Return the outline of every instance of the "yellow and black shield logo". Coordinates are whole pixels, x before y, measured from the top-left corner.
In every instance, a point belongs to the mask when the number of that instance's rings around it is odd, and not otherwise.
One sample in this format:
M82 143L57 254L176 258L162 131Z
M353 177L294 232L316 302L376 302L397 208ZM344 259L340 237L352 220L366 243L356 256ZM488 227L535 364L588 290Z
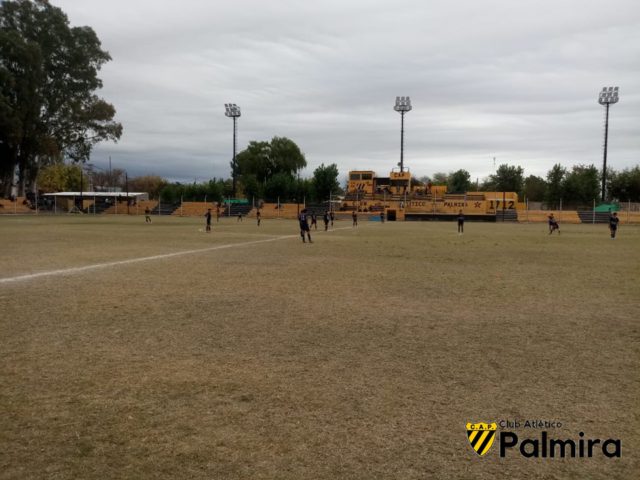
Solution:
M477 454L481 456L488 452L494 441L497 428L497 424L493 423L489 424L480 422L475 424L469 423L466 424L467 436L472 447Z

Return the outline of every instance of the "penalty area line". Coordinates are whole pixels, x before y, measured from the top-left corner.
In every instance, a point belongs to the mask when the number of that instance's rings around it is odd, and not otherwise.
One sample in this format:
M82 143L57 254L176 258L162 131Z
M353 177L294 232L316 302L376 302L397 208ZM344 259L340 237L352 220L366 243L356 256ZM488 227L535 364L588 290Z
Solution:
M252 245L299 237L299 235L284 235L266 239L256 240L246 242L225 244L209 247L143 257L88 265L84 266L67 268L21 275L10 277L0 278L0 285L36 279L38 278L62 275L68 275L112 267L164 259L213 251L237 247ZM334 229L329 231L342 230L349 227Z

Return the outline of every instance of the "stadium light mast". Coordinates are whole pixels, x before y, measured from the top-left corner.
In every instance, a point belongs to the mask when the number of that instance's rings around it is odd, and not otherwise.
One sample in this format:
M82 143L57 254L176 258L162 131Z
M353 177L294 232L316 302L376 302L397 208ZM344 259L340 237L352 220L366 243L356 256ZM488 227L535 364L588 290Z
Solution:
M609 109L610 105L618 102L619 98L618 91L619 93L619 87L603 87L602 91L600 92L598 102L606 107L605 122L605 129L604 146L603 161L602 184L602 201L605 201L606 195L606 179L607 157L608 137Z
M403 162L404 144L404 115L412 109L410 97L396 97L396 103L393 109L401 114L401 145L400 160L399 165L401 174L404 170Z
M237 134L237 118L241 117L240 107L235 104L228 103L230 104L225 104L225 115L233 119L233 148L232 171L232 194L235 199L236 196L237 168L236 160Z

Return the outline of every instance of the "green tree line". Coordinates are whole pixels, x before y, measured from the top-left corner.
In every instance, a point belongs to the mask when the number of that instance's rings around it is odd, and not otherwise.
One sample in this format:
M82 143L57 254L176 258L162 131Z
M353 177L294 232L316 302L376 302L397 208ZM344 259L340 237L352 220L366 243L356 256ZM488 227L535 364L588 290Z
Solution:
M566 205L591 205L594 199L599 202L602 174L595 165L575 165L568 169L556 163L543 177L533 175L525 176L523 167L503 164L498 167L495 173L490 175L481 182L472 182L470 173L463 169L448 173L437 172L431 177L422 177L420 181L434 185L446 185L448 193L462 193L475 190L482 191L516 191L522 199L539 202L543 202L552 208L557 208L561 200ZM640 165L619 171L607 169L607 201L627 202L640 202Z
M327 166L323 164L316 168L310 178L301 178L300 172L306 165L306 161L300 149L292 140L282 137L276 137L270 142L251 142L247 148L238 154L238 181L240 195L249 200L273 202L293 202L297 201L322 202L342 193L338 180L339 173L336 163ZM39 192L46 193L60 191L77 191L92 188L96 190L114 189L133 192L146 192L154 199L161 197L163 201L171 202L188 201L219 201L232 196L233 184L231 179L212 179L205 182L184 183L167 181L161 177L152 175L128 178L123 170L115 169L111 172L101 172L89 169L82 175L80 165L58 162L47 166L41 169L36 181Z

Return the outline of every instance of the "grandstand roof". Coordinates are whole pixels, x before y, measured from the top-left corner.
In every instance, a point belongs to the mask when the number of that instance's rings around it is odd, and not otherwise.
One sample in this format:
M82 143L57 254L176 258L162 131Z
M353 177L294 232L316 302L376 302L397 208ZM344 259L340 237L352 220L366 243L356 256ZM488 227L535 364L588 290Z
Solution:
M144 196L149 195L145 192L99 192L85 191L83 192L65 192L47 193L42 195L45 196L72 197L80 196L95 197L133 197Z

